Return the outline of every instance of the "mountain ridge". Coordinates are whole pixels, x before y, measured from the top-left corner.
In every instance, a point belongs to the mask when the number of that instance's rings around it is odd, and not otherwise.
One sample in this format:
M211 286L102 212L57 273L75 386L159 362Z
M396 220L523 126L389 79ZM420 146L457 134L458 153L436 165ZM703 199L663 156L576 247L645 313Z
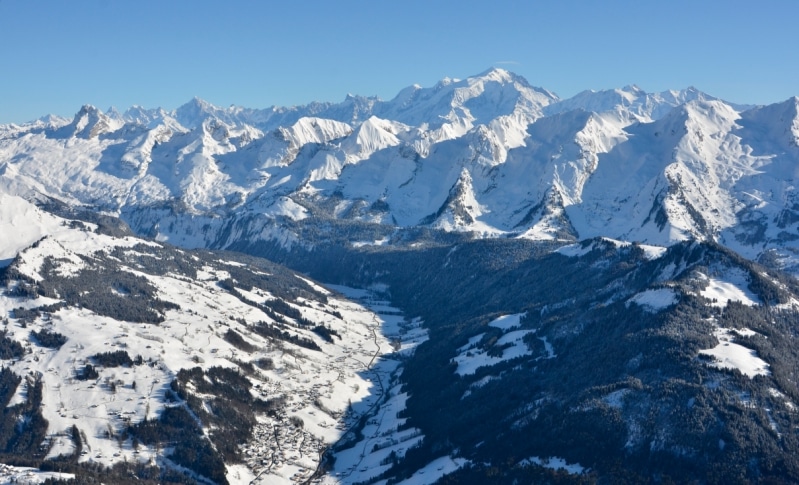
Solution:
M247 220L258 214L279 226L281 218L319 220L332 218L384 225L387 231L431 224L431 228L472 234L476 237L584 238L606 236L663 245L690 238L715 240L753 258L775 250L788 267L796 266L794 225L786 225L793 189L772 186L795 176L788 168L799 160L797 97L764 107L735 106L692 88L651 94L633 85L614 90L584 91L566 100L506 70L493 68L466 79L444 79L432 87L410 86L388 101L372 97L348 96L342 103L315 103L287 108L219 108L197 97L173 111L132 107L122 113L84 106L69 123L56 120L0 128L3 184L21 195L38 193L112 212L128 219L141 234L160 232L161 239L186 240L195 223L208 224L220 217ZM441 225L434 216L456 190L463 171L468 172L473 194L459 206L481 207L478 214ZM155 221L163 205L180 208L168 233ZM64 161L65 172L52 170L47 161L54 156ZM545 223L537 207L562 215ZM196 245L214 247L214 238L195 239Z
M256 110L237 107L219 108L197 98L172 111L131 108L122 114L83 107L69 124L48 128L32 123L27 129L5 126L4 151L21 169L30 164L30 175L46 185L30 184L32 190L124 214L177 200L186 205L189 216L212 217L246 211L296 218L296 211L284 212L276 201L287 196L299 205L316 204L340 192L350 206L382 204L384 215L360 220L410 227L430 220L449 196L463 169L469 172L482 215L445 226L450 230L497 236L551 237L571 232L578 238L597 236L608 227L578 221L599 221L622 210L645 226L655 219L638 215L656 205L673 230L659 224L651 228L619 227L609 236L665 244L692 236L723 241L722 231L735 233L742 194L735 191L736 180L703 177L700 172L714 171L719 161L752 158L748 153L764 152L748 164L787 156L791 164L799 122L790 100L767 107L751 108L728 104L693 88L649 94L634 86L614 90L584 91L565 101L505 70L495 68L463 80L445 79L430 88L410 86L388 101L352 96L339 103L313 103L299 107ZM591 189L596 180L610 180L623 173L634 186L651 186L649 193L627 194L637 207L622 207ZM579 222L548 230L532 230L541 221L529 220L527 228L518 226L530 207L560 200L562 207L548 208ZM46 173L36 150L75 160L71 170L86 182L77 184ZM770 140L772 117L767 114L778 110L793 134L781 142ZM677 152L682 154L677 164L657 166L654 149L662 161ZM766 248L781 251L792 244L770 238ZM639 152L649 161L618 168ZM736 248L758 257L753 242ZM737 170L743 178L754 176L725 164L718 173ZM706 190L675 188L683 184L706 184ZM51 146L48 139L77 140L59 147ZM587 195L600 211L589 208L583 197ZM311 218L337 216L310 211ZM710 214L711 207L725 211L721 216ZM714 138L725 138L724 144L712 145ZM352 213L339 207L334 213ZM152 228L136 227L147 234Z

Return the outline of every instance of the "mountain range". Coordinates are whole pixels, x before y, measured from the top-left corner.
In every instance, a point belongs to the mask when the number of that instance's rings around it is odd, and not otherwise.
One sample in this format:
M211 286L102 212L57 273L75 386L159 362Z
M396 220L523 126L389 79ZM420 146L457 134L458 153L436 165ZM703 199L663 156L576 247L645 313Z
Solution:
M390 100L349 95L343 102L268 109L220 108L197 98L174 110L83 106L71 120L49 115L31 123L0 126L0 304L3 310L0 460L43 480L69 476L83 483L137 479L173 483L626 483L799 482L797 419L799 354L791 343L799 331L799 196L795 188L799 163L799 97L762 107L734 104L692 88L650 94L636 86L580 93L566 100L501 68L471 77L406 88Z
M408 87L390 101L351 96L341 103L316 103L301 107L268 109L218 108L197 98L173 111L133 107L122 114L84 106L71 121L50 117L26 125L5 125L0 132L2 184L17 194L40 194L121 216L138 232L187 246L224 248L246 240L288 240L297 234L280 220L331 219L378 225L381 232L418 226L467 233L475 237L522 237L537 240L574 240L600 236L665 245L690 239L713 240L755 259L771 253L787 267L794 265L798 219L792 179L799 155L797 97L770 106L752 107L727 103L692 88L649 94L634 86L599 92L587 91L565 100L504 70L494 69L464 80L444 79L432 88ZM236 226L236 234L218 230L224 224Z

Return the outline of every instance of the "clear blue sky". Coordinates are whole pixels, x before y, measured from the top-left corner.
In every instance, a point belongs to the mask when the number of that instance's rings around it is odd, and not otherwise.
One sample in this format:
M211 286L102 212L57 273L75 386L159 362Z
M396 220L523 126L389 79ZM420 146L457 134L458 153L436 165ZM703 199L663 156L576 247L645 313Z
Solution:
M733 102L763 104L777 102L799 94L798 0L703 0L637 1L503 0L305 1L295 0L0 0L0 123L28 121L49 113L71 116L84 104L125 109L132 105L173 109L197 96L219 106L238 105L256 108L321 101L340 101L349 93L391 98L402 88L415 83L428 87L444 77L464 78L494 66L506 68L566 98L584 89L603 89L635 84L650 92L692 86Z

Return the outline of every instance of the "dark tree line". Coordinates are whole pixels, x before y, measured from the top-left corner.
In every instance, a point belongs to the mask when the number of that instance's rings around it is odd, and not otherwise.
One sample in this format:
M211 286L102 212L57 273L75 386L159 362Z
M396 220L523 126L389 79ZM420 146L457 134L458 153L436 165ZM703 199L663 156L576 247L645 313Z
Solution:
M152 446L170 446L174 447L169 457L173 461L219 484L227 484L224 461L203 434L194 417L182 405L165 407L156 421L146 419L142 422L129 428L127 432L142 442Z
M6 360L9 359L17 359L22 358L25 354L25 350L19 342L10 338L5 330L1 330L0 333L0 359Z
M48 423L41 413L41 406L43 394L41 377L29 375L25 378L26 398L24 402L11 406L7 406L18 387L22 383L22 379L7 368L1 368L0 373L0 404L2 408L0 415L0 459L5 463L37 467L49 450L41 447L46 435Z
M321 349L317 343L310 339L289 333L288 331L279 329L277 326L264 322L258 322L250 328L263 337L270 339L281 340L310 350L321 351Z
M251 353L257 350L255 346L245 340L239 333L232 329L228 329L224 336L224 340L240 350L246 352Z
M59 348L68 340L67 337L57 332L55 332L45 329L37 331L31 331L30 335L34 339L42 346L55 349Z
M90 357L96 364L105 367L118 367L122 366L126 367L130 367L134 365L139 365L143 364L143 359L139 354L134 361L125 350L117 350L115 351L111 351L95 354Z
M175 446L173 454L168 458L218 483L227 483L225 477L225 464L241 461L239 445L249 440L256 422L255 412L273 412L284 405L282 398L266 401L252 396L250 380L234 369L213 366L205 371L198 367L180 370L170 387L175 399L186 404L165 408L158 421L145 421L129 428L128 432L144 443ZM197 419L209 430L207 439L197 424Z

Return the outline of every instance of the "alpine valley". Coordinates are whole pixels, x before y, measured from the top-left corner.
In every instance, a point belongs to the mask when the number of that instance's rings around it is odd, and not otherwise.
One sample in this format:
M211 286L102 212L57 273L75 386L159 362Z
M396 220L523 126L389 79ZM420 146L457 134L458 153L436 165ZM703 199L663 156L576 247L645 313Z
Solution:
M326 484L685 483L798 483L799 468L799 97L763 107L733 104L692 88L650 94L634 86L561 98L503 69L493 69L463 80L445 79L432 87L410 86L389 101L361 96L288 108L219 108L197 98L172 111L134 106L123 113L84 105L71 120L51 115L23 125L0 125L0 461L0 483L322 483Z

